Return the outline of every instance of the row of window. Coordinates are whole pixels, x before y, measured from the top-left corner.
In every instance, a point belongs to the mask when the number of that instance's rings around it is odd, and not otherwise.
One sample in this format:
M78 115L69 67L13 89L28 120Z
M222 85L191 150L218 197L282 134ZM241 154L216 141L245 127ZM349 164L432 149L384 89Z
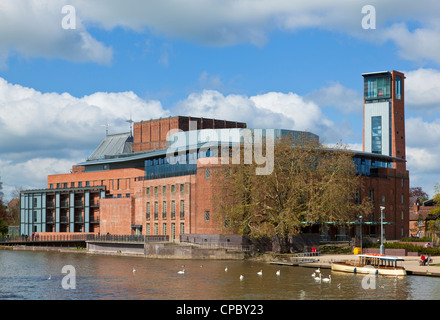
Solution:
M56 189L65 188L63 189L79 187L78 188L94 186L104 186L104 182L108 182L110 190L115 190L130 189L131 182L131 178L123 178L119 179L101 180L91 181L82 181L66 183L55 183ZM49 186L50 190L54 188L54 184L52 182Z
M146 195L149 196L153 194L155 195L153 196L158 196L160 191L161 193L162 191L162 195L166 195L167 193L167 189L169 188L172 194L175 194L176 192L176 185L167 186L165 185L160 187L158 186L147 187L146 190ZM185 185L183 184L179 184L181 185L177 185L179 189L180 193L184 193L185 189Z
M153 206L153 208L151 208L152 203L148 202L146 204L146 219L149 220L151 219L151 212L153 212L153 214L154 220L158 220L159 216L159 203L158 201L154 201ZM179 210L180 214L180 219L184 219L185 217L185 200L180 200L180 206ZM175 200L171 200L171 219L175 219L176 217L176 202ZM167 201L163 201L162 204L162 219L166 219L168 210Z
M149 235L168 235L167 227L167 223L162 223L161 227L162 227L160 231L159 228L159 223L154 223L153 226L153 230L151 230L151 224L147 222L146 227L146 234ZM175 223L171 223L171 239L175 239L176 232L176 228ZM180 234L185 234L184 230L185 226L183 221L180 224Z

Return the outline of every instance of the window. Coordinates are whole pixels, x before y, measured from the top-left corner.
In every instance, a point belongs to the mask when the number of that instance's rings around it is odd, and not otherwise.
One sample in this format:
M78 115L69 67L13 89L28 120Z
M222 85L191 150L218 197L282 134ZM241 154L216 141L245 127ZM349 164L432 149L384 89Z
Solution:
M162 216L163 219L166 219L167 207L167 202L165 201L163 201L163 206L162 210L163 208L162 213L163 213Z
M172 223L171 226L171 238L174 239L175 239L175 223Z
M357 189L355 191L355 196L354 201L355 199L355 204L359 204L361 201L360 195L360 191L361 190Z
M86 181L86 186L89 187L90 185L90 181Z
M371 118L372 146L372 153L382 154L382 117L380 116L374 116Z
M163 195L167 195L166 194L167 187L165 186L163 186Z
M185 189L185 185L184 184L180 184L180 192L183 193Z
M401 214L401 220L404 220L404 212L402 209Z
M175 185L172 185L171 188L171 192L174 193L175 193Z
M155 223L154 226L154 235L158 235L158 223Z
M166 223L163 223L162 228L163 235L167 235L167 227Z
M82 187L82 182L78 182L78 187Z
M205 221L209 221L210 219L210 211L205 211Z
M386 202L386 198L383 194L382 198L382 202L385 203Z
M146 219L149 220L150 220L150 202L147 202L146 205Z
M157 196L158 194L158 187L154 187L154 195Z
M404 194L401 194L401 203L404 204Z
M146 235L151 235L151 230L150 223L147 223L146 226Z
M369 194L370 202L374 204L374 189L370 189L369 192Z
M180 218L184 218L185 214L184 201L185 200L181 200L180 203Z
M157 220L158 218L158 203L156 200L154 203L154 219Z
M390 98L390 87L391 79L389 76L381 77L376 77L366 78L364 82L364 97L366 100L371 99L385 99Z
M396 76L395 81L395 95L396 99L402 100L401 99L401 82L402 80L400 76Z
M205 170L205 179L209 179L210 177L210 169L208 168L206 169Z
M180 234L184 234L185 233L184 230L184 224L182 221L180 224Z
M149 196L150 196L150 187L147 187L146 190L146 195Z
M176 207L175 200L172 200L171 203L171 219L175 219L175 213Z

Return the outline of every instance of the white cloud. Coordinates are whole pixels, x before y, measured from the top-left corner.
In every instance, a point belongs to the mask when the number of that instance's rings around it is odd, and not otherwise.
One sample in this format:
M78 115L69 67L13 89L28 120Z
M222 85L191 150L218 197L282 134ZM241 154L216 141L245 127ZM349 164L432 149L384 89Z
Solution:
M257 128L279 128L304 131L309 131L319 135L326 142L337 141L351 133L351 130L328 119L322 112L319 106L315 103L310 101L306 101L300 96L294 93L269 92L269 93L248 97L244 95L232 94L226 96L215 90L202 90L204 91L190 94L187 99L181 101L176 105L176 109L181 113L206 117L224 119L231 119L246 122L248 127Z
M408 118L406 121L406 140L407 146L406 150L407 160L407 168L410 173L410 182L411 186L421 186L430 196L434 196L434 186L436 183L440 183L440 177L438 164L438 160L440 157L440 147L438 144L440 137L440 119L435 119L431 121L427 121L420 118Z
M66 15L61 12L63 6L69 3L67 0L56 1L44 0L2 0L0 4L0 66L5 67L7 58L12 53L18 53L25 57L61 58L73 61L85 62L89 61L101 64L107 65L111 63L113 53L111 48L106 46L91 36L87 31L82 23L80 16L76 14L75 24L75 29L64 29L62 26L62 20Z
M322 107L332 106L336 108L340 112L344 114L354 113L358 114L362 113L362 104L363 98L361 93L355 90L346 87L342 85L338 82L331 82L328 86L315 90L308 94L304 98L308 101L312 101Z
M416 70L405 72L406 79L405 80L405 102L408 107L415 110L432 109L440 110L440 70L421 68Z
M438 53L440 50L440 24L431 24L428 26L416 29L411 32L405 24L406 23L395 23L382 34L384 38L392 40L399 48L399 53L402 58L409 60L415 61L422 64L431 61L433 61L440 65L440 57Z
M145 101L132 92L107 93L99 92L80 98L74 97L67 93L42 93L34 89L11 84L0 77L0 170L4 184L10 190L17 186L24 186L32 188L46 187L47 174L66 173L72 165L87 158L100 143L105 134L105 129L101 126L107 122L110 123L109 133L117 133L130 131L127 121L132 113L134 121L168 116L169 112L163 109L161 103L157 101Z
M178 0L167 0L155 1L133 0L122 1L116 0L62 0L58 1L44 0L2 0L0 7L0 56L4 65L5 54L16 51L27 57L37 56L61 58L76 61L90 61L105 64L111 63L113 53L111 48L93 38L85 27L91 26L111 30L117 27L127 28L140 32L148 31L160 36L182 39L206 45L226 46L247 43L262 46L268 41L269 34L273 31L293 32L309 28L318 28L348 34L355 37L379 43L390 40L395 43L402 57L416 61L433 61L439 63L440 26L437 21L440 3L434 0L424 0L402 4L397 0L382 1L372 0L368 3L376 8L377 30L364 30L361 26L363 15L361 11L365 4L349 0L327 1L328 0L302 1L270 0L194 0L190 3ZM64 30L61 26L63 15L60 8L68 3L76 9L77 30ZM419 27L411 31L402 21L409 21ZM170 52L162 52L161 63L167 63Z

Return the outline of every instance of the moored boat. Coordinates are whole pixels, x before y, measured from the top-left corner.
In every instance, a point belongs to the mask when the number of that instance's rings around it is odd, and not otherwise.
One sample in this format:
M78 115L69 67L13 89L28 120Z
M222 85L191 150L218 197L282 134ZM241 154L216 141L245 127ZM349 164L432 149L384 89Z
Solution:
M402 266L398 265L398 262L405 260L400 257L391 256L376 254L362 254L358 255L359 259L358 261L343 261L333 262L331 266L331 271L352 272L350 273L370 274L387 275L394 276L406 276L406 269Z

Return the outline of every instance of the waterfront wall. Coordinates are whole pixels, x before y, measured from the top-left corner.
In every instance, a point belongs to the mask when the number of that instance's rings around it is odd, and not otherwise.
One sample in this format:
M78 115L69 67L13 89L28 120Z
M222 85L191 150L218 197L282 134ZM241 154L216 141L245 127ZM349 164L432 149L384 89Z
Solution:
M417 252L413 252L409 251L406 249L397 249L385 248L385 255L398 256L417 256L420 254ZM378 254L380 253L380 249L378 248L364 248L363 251L364 254L368 253L373 254Z
M218 248L199 248L189 245L176 244L166 243L152 243L150 244L146 244L145 249L145 256L148 258L175 259L244 259L246 256L244 252L236 251L231 251L226 249Z

